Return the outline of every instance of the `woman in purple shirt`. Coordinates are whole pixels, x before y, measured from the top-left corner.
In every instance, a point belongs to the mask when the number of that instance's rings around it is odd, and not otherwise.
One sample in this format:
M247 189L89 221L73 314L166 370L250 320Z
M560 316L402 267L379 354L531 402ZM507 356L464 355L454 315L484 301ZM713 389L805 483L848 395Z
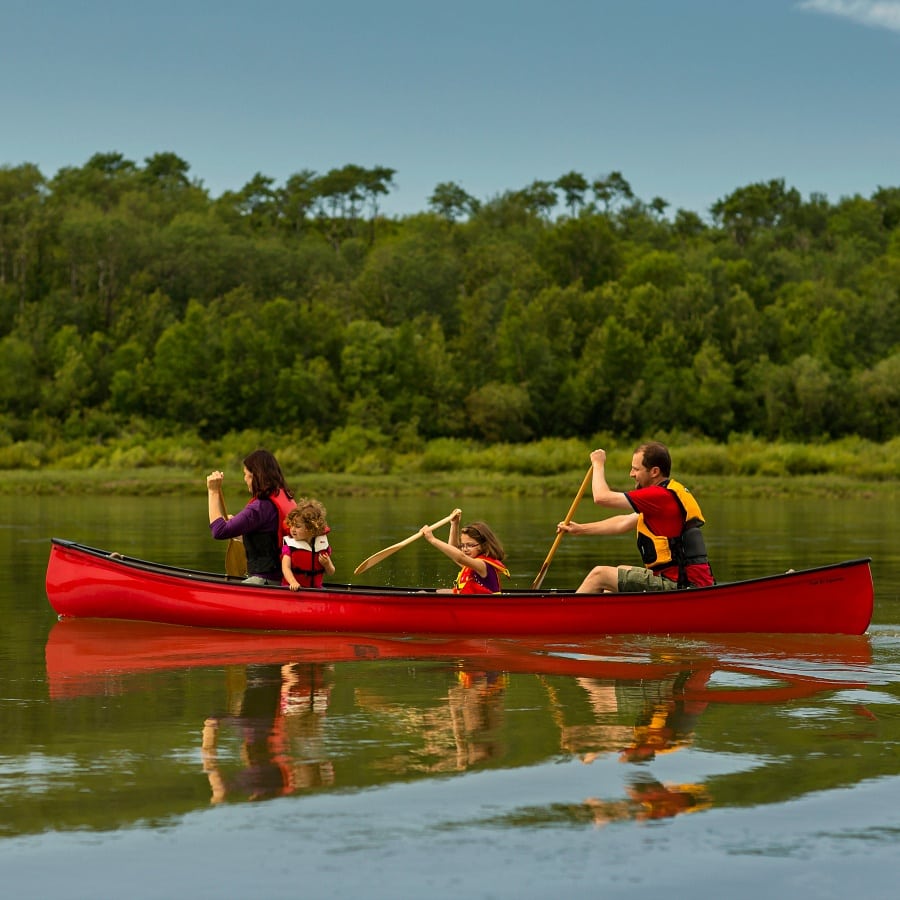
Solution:
M210 531L214 539L223 540L242 537L247 557L247 577L244 583L280 585L282 580L280 559L281 541L284 531L284 521L287 511L294 506L293 493L286 484L282 470L273 454L266 450L259 448L243 460L243 478L252 499L238 514L230 517L226 515L222 491L223 471L214 471L207 476Z

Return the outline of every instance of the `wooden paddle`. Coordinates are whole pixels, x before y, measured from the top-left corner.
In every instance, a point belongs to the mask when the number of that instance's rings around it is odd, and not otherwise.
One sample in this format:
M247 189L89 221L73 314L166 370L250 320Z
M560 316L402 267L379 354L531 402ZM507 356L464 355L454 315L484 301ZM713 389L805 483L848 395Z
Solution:
M378 552L372 555L358 565L353 574L359 574L379 563L394 553L413 542L422 536L420 530L409 537ZM461 512L458 508L449 515L436 522L429 527L434 530L448 523L457 515Z
M231 577L239 577L243 578L247 576L247 561L246 552L242 540L231 538L228 542L225 559L225 566L226 574ZM220 488L219 495L223 516L227 521L227 514L223 492Z
M536 590L540 588L553 557L560 542L565 532L559 531L541 568L532 585L532 589ZM580 487L564 520L565 525L570 522L584 493L592 481L593 466L588 471Z

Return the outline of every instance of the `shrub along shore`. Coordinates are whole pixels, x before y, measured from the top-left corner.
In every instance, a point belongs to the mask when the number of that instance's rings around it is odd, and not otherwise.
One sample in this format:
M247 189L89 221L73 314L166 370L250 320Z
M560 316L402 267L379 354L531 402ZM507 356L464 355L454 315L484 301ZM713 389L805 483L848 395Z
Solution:
M239 480L242 456L262 445L276 453L291 485L303 493L338 496L398 496L402 495L572 497L588 469L590 448L601 446L608 450L607 474L611 487L630 488L629 467L636 441L625 442L597 434L589 444L579 440L547 439L527 444L481 444L471 441L443 439L411 446L394 445L361 430L316 445L299 437L242 432L208 444L191 435L136 442L120 439L106 443L52 449L11 444L0 448L0 493L36 495L169 495L203 491L206 472L219 467ZM900 438L883 445L854 438L812 444L776 443L738 436L723 444L681 435L661 435L673 453L673 474L697 492L732 497L800 496L881 497L900 492Z

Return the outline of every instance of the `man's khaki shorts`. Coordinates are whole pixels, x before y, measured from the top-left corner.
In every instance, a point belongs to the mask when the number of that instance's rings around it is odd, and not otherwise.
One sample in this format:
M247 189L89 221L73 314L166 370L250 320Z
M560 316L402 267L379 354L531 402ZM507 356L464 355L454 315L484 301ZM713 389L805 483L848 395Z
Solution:
M618 591L622 593L631 592L644 592L678 590L677 582L655 574L649 569L638 567L618 567Z

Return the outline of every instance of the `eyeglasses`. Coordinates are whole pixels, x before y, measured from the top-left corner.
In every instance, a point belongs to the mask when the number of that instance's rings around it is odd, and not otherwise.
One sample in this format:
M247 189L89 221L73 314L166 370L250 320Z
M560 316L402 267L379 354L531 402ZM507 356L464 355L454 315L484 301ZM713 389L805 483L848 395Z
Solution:
M464 551L476 549L480 546L480 543L461 543L460 548Z

